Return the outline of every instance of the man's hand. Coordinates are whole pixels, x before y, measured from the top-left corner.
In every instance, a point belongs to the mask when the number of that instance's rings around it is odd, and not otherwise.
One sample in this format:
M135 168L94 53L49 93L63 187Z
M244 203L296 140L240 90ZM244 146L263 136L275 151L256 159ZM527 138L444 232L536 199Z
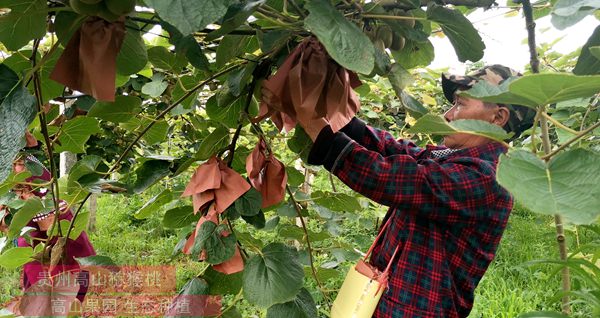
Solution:
M314 119L306 123L300 122L300 124L305 131L311 139L314 142L323 128L329 125L329 122L324 118L317 118L319 119Z

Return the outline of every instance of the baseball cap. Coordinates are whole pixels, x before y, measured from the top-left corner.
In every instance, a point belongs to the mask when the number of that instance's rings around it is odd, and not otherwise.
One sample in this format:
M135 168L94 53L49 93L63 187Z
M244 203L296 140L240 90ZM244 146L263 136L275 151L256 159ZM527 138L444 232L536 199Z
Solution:
M454 102L454 94L458 89L465 90L471 87L477 82L482 80L494 85L499 85L504 81L511 77L523 76L518 72L503 65L495 64L486 66L467 75L455 75L442 73L442 87L445 98L452 103ZM512 104L498 104L501 106L508 108L510 112L510 118L503 128L508 132L514 132L512 139L516 138L524 131L532 126L536 111L533 109L525 106Z

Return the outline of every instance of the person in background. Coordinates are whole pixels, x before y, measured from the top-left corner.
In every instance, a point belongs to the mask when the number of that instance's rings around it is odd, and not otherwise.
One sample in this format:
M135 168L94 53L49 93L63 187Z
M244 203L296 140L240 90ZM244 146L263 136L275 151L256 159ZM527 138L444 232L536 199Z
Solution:
M48 271L48 258L42 263L38 259L27 263L23 266L22 287L25 290L39 281L58 274L63 270L77 270L79 266L75 258L92 256L97 254L84 230L75 240L69 239L62 264L51 272ZM19 237L17 241L17 247L35 247L41 242L47 240L47 231L52 225L57 217L61 220L72 220L73 214L66 201L60 200L59 205L59 211L52 210L38 213L26 225L34 229L23 236ZM51 181L51 174L34 155L23 155L13 162L13 171L17 174L26 170L28 166L37 168L31 170L32 176L26 179L26 183L42 183ZM38 196L41 200L51 199L51 195L45 187L33 188L29 185L20 184L14 187L12 191L19 199L26 200ZM80 287L77 297L82 303L88 288L87 271L81 271L79 281ZM7 212L0 222L0 230L7 232L9 224L5 224L11 211L6 206L0 206L0 210L6 210ZM49 242L53 245L57 240L56 236ZM28 145L33 146L38 144L28 140ZM42 171L38 176L33 171ZM33 138L29 135L27 139Z
M467 317L472 309L475 289L494 257L513 205L512 196L497 183L495 175L499 156L508 150L503 144L481 136L461 133L446 136L442 146L428 145L422 148L407 140L397 140L388 132L371 127L356 118L335 134L326 119L319 118L299 123L314 142L308 158L308 164L322 165L352 189L389 208L382 225L391 217L391 222L376 245L371 256L371 263L383 271L397 245L400 250L393 261L389 277L389 288L384 292L373 317L393 317L448 318ZM521 75L507 67L492 64L466 76L442 74L442 85L445 96L453 105L443 116L449 122L461 119L482 120L501 127L517 136L533 124L534 110L518 105L495 104L457 95L457 90L466 90L480 80L497 86L509 77Z

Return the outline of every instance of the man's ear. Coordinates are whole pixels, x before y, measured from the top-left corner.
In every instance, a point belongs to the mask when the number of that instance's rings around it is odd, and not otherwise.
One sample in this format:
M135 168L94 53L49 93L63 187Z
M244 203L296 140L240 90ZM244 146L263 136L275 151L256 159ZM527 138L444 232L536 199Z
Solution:
M493 123L502 127L508 122L510 116L510 112L508 108L504 106L500 105L497 105L500 107L498 107L495 115L493 121Z

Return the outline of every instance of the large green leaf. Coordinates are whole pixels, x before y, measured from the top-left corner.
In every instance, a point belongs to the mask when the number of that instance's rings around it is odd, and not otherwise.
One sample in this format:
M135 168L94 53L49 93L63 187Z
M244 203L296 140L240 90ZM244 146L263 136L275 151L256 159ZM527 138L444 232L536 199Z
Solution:
M29 223L29 222L36 214L44 209L44 207L40 199L35 197L26 201L23 207L22 207L15 213L9 226L9 232L8 230L9 237L14 237L20 233L21 229Z
M39 72L42 92L43 102L45 103L54 98L59 96L63 93L64 87L63 85L50 79L49 77L63 50L59 48L52 52L51 56L46 56L46 61L41 67ZM11 56L4 60L4 63L17 73L24 75L31 71L32 66L29 58L32 54L32 50L22 50L17 54L12 54ZM28 88L33 95L34 89L33 81L30 81ZM36 55L36 59L39 61L42 57L39 51Z
M209 71L209 62L207 58L204 54L200 45L192 34L184 36L173 26L163 21L161 24L166 31L170 34L169 42L175 46L176 53L182 55L186 56L192 66L193 65L195 67L205 71Z
M261 254L253 256L248 262L244 271L243 282L243 291L245 299L249 302L260 307L269 307L275 304L288 302L293 300L302 287L303 283L304 273L301 265L298 261L297 253L281 243L271 243L263 248Z
M60 43L65 47L73 35L79 28L87 16L80 15L74 12L70 11L61 11L57 13L54 22L54 27L56 35Z
M317 204L325 207L331 210L335 211L352 212L359 211L361 208L360 202L358 201L356 197L343 193L334 193L319 191L314 191L311 195L313 201Z
M116 60L117 72L122 75L128 75L135 74L143 69L146 65L148 61L148 56L145 44L140 32L136 30L140 28L134 23L128 21L127 23L130 27L128 28L120 50Z
M397 96L401 96L403 91L405 87L413 83L414 79L410 73L400 65L395 62L391 67L388 77L393 89Z
M553 215L558 214L563 215L567 221L577 224L591 224L600 214L600 174L594 172L600 171L600 155L584 149L575 149L560 153L546 163L531 153L523 150L514 151L500 157L497 174L498 182L514 195L516 200L529 209L536 213Z
M19 82L19 78L15 72L8 66L4 64L0 64L0 104L4 99L12 90L16 88Z
M97 117L97 118L117 123L126 122L141 112L142 101L139 97L133 96L117 95L114 102L96 102L89 111L88 116Z
M242 286L242 278L243 272L239 272L231 274L225 274L215 270L211 267L208 267L202 276L208 283L210 287L209 293L212 295L225 295L230 294L234 295L238 293Z
M94 255L92 256L75 258L79 264L79 265L84 266L105 266L116 267L117 265L111 258L107 256L98 255Z
M600 26L597 26L594 31L582 48L581 52L576 65L574 69L573 68L573 73L579 75L591 75L600 73L600 59L593 55L590 49L595 46L600 46Z
M229 130L223 126L219 126L209 135L202 141L197 152L196 157L200 160L206 160L223 148L229 144Z
M154 9L160 17L178 29L184 36L201 30L209 24L214 22L223 16L226 12L231 0L204 0L200 2L181 0L145 0L145 3Z
M257 190L252 187L234 202L235 208L241 216L249 216L249 217L257 215L260 211L262 203L262 197L261 193Z
M25 45L31 40L35 38L42 38L46 33L46 17L48 9L46 0L0 0L0 8L10 8L11 11L7 14L0 15L0 41L8 50L16 51Z
M245 53L250 53L258 49L258 41L256 36L240 35L225 35L221 40L217 48L216 57L216 66L220 68L235 57L236 57Z
M427 19L438 23L441 27L444 33L449 39L453 46L460 62L464 62L468 60L474 62L478 61L483 57L485 46L479 34L472 24L460 11L447 8L439 5L431 4L427 11Z
M165 189L160 193L153 197L149 200L139 209L134 213L134 217L138 219L144 219L148 217L153 212L157 210L161 207L175 199L173 192L169 189Z
M416 99L409 94L404 91L402 91L399 97L401 103L411 116L418 119L429 112L427 108L426 108Z
M152 80L142 86L142 93L148 95L153 98L156 98L162 95L168 87L168 82L164 80L165 76L161 73L156 73L152 76Z
M163 220L163 226L166 228L181 228L189 225L200 218L200 214L194 214L192 206L183 206L168 210L165 214Z
M58 145L55 150L56 152L69 151L75 153L85 153L85 144L91 135L101 132L98 121L94 118L90 117L77 117L66 122L61 128L59 132Z
M172 71L176 73L180 73L185 66L187 65L187 61L185 57L171 52L166 48L161 46L154 46L147 50L148 59L154 66L160 69L168 71Z
M276 304L270 307L267 311L266 318L278 318L282 317L289 318L312 318L318 316L316 305L310 293L306 288L302 288L296 297L291 301L281 304Z
M262 1L252 1L248 3L235 3L230 6L229 7L220 24L220 28L211 32L204 37L204 41L212 41L220 37L225 35L234 30L247 21L250 16L256 7L263 3Z
M497 86L488 83L484 81L480 81L471 88L458 94L485 101L508 104L516 104L535 108L535 107L573 99L592 96L600 91L600 76L579 76L563 73L544 73L524 76L513 80L508 80Z
M233 102L228 105L222 106L219 105L218 100L215 95L207 100L206 105L206 112L210 119L221 123L230 128L234 128L238 125L241 114L244 109L245 105L246 97L239 97Z
M132 191L137 194L142 192L149 187L159 181L163 178L170 174L171 161L152 159L146 161L139 167L135 170L136 180L132 187Z
M406 40L405 46L402 50L398 51L392 51L392 54L396 62L397 63L406 69L410 69L419 66L426 66L430 64L433 60L435 55L434 50L432 43L428 40L423 42L412 41Z
M25 145L24 140L24 135L25 131L35 116L35 98L23 87L17 85L8 96L6 96L0 105L0 182L3 182L8 176L12 169L12 163L19 150ZM0 80L6 83L5 87L8 88L13 83L14 77ZM4 74L12 74L9 72L1 72ZM7 70L3 66L1 70ZM6 88L2 87L3 91Z
M69 172L68 179L68 184L70 188L77 187L77 184L80 184L79 180L83 178L82 182L87 183L94 182L103 177L108 170L108 166L104 163L102 158L98 156L94 155L84 157L73 165Z
M498 126L481 120L463 119L453 121L449 123L442 116L430 114L426 114L419 119L408 131L411 133L426 133L440 135L449 135L457 133L467 133L487 137L499 141L508 140L511 136L504 129Z
M199 252L202 250L206 250L206 261L211 264L219 264L231 258L235 252L236 239L235 235L230 233L226 236L223 235L224 232L228 231L227 226L223 224L218 225L212 222L208 221L202 224L196 238L192 253Z
M33 248L29 247L16 247L6 251L0 255L0 266L10 270L17 268L31 261L31 257L33 256Z
M304 20L305 26L314 34L324 46L331 57L342 66L350 70L364 74L369 74L373 70L374 64L374 48L372 43L366 35L354 24L349 21L327 1L309 1L305 6L311 14Z

